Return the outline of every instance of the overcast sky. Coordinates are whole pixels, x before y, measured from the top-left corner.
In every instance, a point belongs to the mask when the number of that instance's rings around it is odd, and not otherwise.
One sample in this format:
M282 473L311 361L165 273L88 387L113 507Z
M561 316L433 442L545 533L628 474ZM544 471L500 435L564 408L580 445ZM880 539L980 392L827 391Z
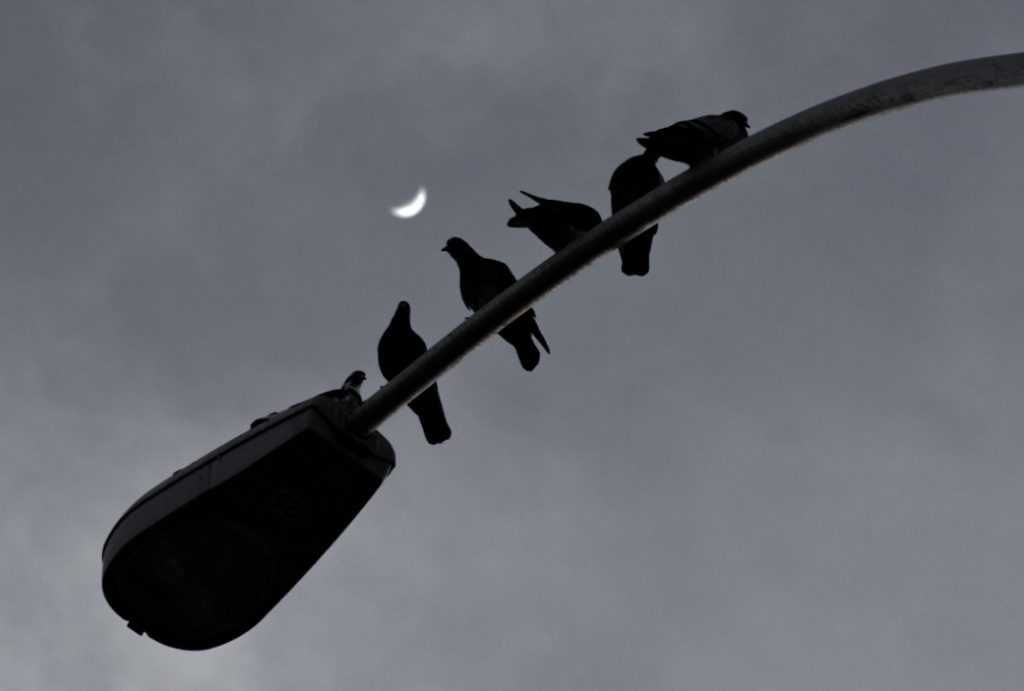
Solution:
M647 278L623 277L616 256L606 257L537 305L538 322L553 350L528 374L504 341L487 341L439 382L454 437L431 448L407 409L381 427L398 452L398 468L339 541L267 618L245 636L209 652L182 652L133 634L100 594L100 547L116 519L147 488L247 428L251 419L337 385L353 368L368 371L367 392L381 385L375 346L399 299L411 302L413 327L432 343L468 315L458 296L456 266L440 249L455 234L522 275L550 253L526 231L505 227L517 190L589 204L608 215L607 179L644 131L706 113L742 109L755 130L847 90L934 64L1022 50L1024 7L1018 0L595 2L191 2L6 0L0 26L0 331L1 590L0 673L5 689L380 689L388 691L496 691L532 689L757 691L1019 689L1024 681L1024 206L1022 193L1024 89L958 96L859 123L765 163L663 221ZM386 213L424 184L431 197L420 217L400 222ZM684 167L663 161L666 177Z

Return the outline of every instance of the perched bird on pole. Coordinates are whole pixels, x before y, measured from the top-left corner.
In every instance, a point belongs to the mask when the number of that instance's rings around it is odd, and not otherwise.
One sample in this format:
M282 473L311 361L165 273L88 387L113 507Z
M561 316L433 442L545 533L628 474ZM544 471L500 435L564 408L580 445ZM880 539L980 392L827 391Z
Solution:
M327 391L320 395L349 403L356 406L362 403L360 388L366 377L365 371L357 370L351 373L344 381L340 388Z
M617 167L610 178L609 189L611 196L611 208L613 214L657 187L664 183L664 178L655 164L659 156L648 149L643 154L629 158ZM644 276L649 272L649 257L654 236L659 226L655 224L619 247L622 272L626 275Z
M408 302L401 301L378 343L378 362L382 375L389 381L396 376L419 357L427 350L425 342L411 327L410 317L411 309ZM446 419L442 405L437 384L433 383L407 405L418 417L427 442L431 444L440 444L451 437L451 431Z
M340 388L328 390L317 395L330 398L344 403L349 410L353 409L361 404L362 400L359 389L366 377L365 373L360 370L355 370L347 377ZM278 412L273 412L265 416L256 419L250 425L250 429L257 427L268 422ZM290 409L300 404L294 404Z
M523 191L521 193L537 203L536 207L526 208L520 207L513 199L508 200L515 214L506 224L510 227L526 227L547 246L554 251L558 251L601 222L601 216L596 210L584 204L547 199Z
M658 156L693 166L717 153L723 149L747 137L748 122L746 116L739 111L731 110L718 115L706 115L690 120L678 122L668 127L644 133L644 137L636 139L641 146Z
M360 370L356 370L348 376L341 387L342 397L347 398L354 398L357 402L361 402L360 388L362 383L366 380L366 374Z
M454 237L448 240L442 251L447 252L457 263L460 275L459 283L461 296L466 306L474 312L515 282L515 277L507 265L499 261L481 256L463 239ZM550 349L537 324L535 311L531 308L521 314L498 331L499 336L514 346L522 367L531 372L539 362L540 354L534 339L550 354Z

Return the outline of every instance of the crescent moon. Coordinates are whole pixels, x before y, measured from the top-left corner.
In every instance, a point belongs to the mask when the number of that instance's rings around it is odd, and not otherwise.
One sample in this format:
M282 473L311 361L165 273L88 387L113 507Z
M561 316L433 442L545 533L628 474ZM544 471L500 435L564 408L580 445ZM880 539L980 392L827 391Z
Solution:
M390 208L390 212L394 217L405 219L412 218L422 211L427 201L427 192L425 187L420 187L414 197L408 202L402 205Z

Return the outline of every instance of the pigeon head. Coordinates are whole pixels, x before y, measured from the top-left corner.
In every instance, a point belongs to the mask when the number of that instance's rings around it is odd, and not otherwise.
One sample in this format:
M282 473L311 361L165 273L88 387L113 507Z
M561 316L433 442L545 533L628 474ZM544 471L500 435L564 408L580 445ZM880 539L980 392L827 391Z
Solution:
M476 254L465 240L457 237L453 237L448 240L442 251L446 252L457 260L461 258Z
M356 370L347 377L344 383L345 386L350 386L357 389L366 379L366 373L360 370Z
M410 321L411 308L408 302L403 300L398 303L393 319L402 319L406 322Z
M750 127L746 116L742 112L734 110L723 112L721 116L732 120L745 129Z
M656 163L659 158L660 158L660 154L654 149L650 148L645 148L644 151L638 158L641 158L650 163ZM641 139L636 140L646 147L646 143Z
M507 226L510 227L525 227L526 223L518 216L524 209L513 200L509 199L509 203L516 215L509 219Z

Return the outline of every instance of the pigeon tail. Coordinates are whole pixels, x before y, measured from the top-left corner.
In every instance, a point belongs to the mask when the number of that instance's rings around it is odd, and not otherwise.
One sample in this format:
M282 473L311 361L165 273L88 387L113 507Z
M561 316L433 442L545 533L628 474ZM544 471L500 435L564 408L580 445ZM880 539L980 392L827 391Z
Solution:
M532 329L531 330L531 335L536 338L536 339L548 354L551 352L546 340L540 330L539 326L535 320L531 320Z
M532 340L524 339L519 339L513 343L515 348L520 362L523 368L528 371L533 371L539 362L540 352Z
M619 248L619 252L621 259L621 267L622 273L628 276L645 276L649 271L649 258L654 236L657 231L657 224L632 239Z
M446 419L441 402L437 385L433 384L425 390L408 404L410 409L415 413L419 420L426 440L430 444L440 444L451 437L451 430Z
M622 274L629 276L646 276L649 272L649 263L645 257L644 259L629 263L624 260L622 264Z
M525 370L532 371L539 362L540 352L533 340L534 335L539 332L531 315L525 314L512 321L498 332L499 336L515 348L521 364Z

